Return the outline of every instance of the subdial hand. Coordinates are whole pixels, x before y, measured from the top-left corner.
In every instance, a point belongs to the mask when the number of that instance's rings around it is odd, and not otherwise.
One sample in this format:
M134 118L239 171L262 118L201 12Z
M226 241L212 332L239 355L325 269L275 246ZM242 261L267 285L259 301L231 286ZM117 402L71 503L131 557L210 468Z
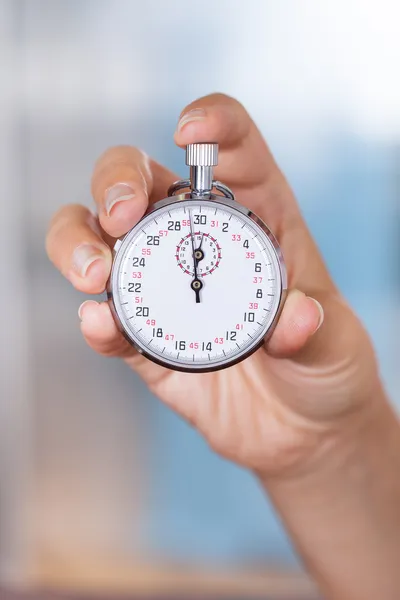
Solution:
M197 262L197 263L202 260L203 260L204 256L204 253L202 249L201 249L203 242L204 237L204 233L203 232L201 239L200 244L196 250L195 251L194 255Z
M202 281L198 277L197 269L197 265L198 261L196 257L196 253L194 245L194 236L192 218L192 212L190 209L189 213L190 219L190 233L192 249L193 264L194 272L194 278L191 283L191 287L195 293L196 303L201 303L200 294L200 290L202 289L203 285Z

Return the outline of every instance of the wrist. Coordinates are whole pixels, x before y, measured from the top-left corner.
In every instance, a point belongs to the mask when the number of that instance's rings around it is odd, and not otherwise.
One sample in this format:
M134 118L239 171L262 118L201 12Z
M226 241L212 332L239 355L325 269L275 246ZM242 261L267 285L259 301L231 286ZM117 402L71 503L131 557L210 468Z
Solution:
M302 469L282 477L262 477L262 483L281 517L303 561L320 586L326 597L344 600L366 599L379 597L400 598L400 578L398 568L398 558L400 554L400 514L398 509L400 500L400 426L396 415L382 392L382 397L370 404L370 410L358 416L356 424L350 419L343 423L329 445L319 453Z

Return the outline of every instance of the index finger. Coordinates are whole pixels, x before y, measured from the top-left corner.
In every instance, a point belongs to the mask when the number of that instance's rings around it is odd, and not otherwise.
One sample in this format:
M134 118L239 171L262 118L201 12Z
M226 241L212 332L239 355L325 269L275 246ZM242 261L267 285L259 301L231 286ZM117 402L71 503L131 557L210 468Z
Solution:
M273 176L280 175L279 169L263 137L255 124L241 103L234 99L223 94L214 94L201 98L190 104L182 111L175 134L175 142L182 147L194 142L219 142L219 163L215 170L216 176L233 187L246 188L255 188L265 183Z
M171 184L176 178L169 170L152 160L143 152L137 148L129 146L115 146L105 151L96 162L92 179L92 194L97 205L100 223L104 231L114 238L123 235L135 225L145 213L149 204L166 196L166 192Z

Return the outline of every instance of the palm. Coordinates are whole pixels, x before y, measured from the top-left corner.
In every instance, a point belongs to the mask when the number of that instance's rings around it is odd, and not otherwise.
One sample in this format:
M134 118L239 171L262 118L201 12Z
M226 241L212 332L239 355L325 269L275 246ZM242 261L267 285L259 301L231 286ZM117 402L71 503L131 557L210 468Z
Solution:
M373 376L370 366L374 363L372 351L367 337L357 319L339 299L332 284L305 228L299 233L281 228L287 217L281 212L281 223L275 223L281 234L281 246L284 252L290 277L289 287L300 287L304 263L314 267L320 295L332 297L331 302L337 302L338 325L342 323L348 337L358 342L354 345L345 344L345 355L339 334L325 360L309 365L295 359L282 359L269 355L267 348L262 348L246 360L228 369L206 374L188 374L165 369L136 354L126 359L127 363L141 374L153 392L201 432L217 452L255 470L261 467L271 473L291 466L294 461L301 460L310 445L314 447L329 421L353 408L351 386L370 385L369 379L364 376L369 372ZM353 366L360 363L360 351L364 357L365 369L355 380ZM300 252L285 252L285 240L289 239L296 248L296 235ZM308 268L307 272L308 286L314 283ZM330 398L321 406L320 397ZM264 448L261 456L258 448Z

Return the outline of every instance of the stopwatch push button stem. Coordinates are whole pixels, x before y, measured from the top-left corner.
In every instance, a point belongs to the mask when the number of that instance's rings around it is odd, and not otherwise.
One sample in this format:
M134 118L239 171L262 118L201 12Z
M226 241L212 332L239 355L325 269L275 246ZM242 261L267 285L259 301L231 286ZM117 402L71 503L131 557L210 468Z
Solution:
M186 146L186 163L190 168L190 183L191 191L194 196L206 196L211 193L213 186L213 167L218 164L218 144L214 143L199 143Z

